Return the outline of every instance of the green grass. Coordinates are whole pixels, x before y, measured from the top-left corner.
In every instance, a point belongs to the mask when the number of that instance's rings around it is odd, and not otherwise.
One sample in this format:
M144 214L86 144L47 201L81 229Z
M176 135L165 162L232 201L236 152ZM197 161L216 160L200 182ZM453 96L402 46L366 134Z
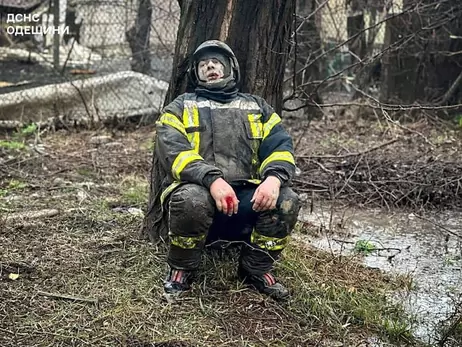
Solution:
M23 136L26 136L34 134L37 130L38 128L37 124L33 123L30 124L24 127L20 130L19 134Z
M0 189L0 197L2 197L6 196L11 193L11 192L25 189L27 186L27 184L23 182L18 180L13 179L8 182L8 183L5 187Z
M22 142L14 141L0 140L0 148L3 148L11 150L21 150L25 148L25 144Z
M339 336L348 327L356 326L390 340L412 340L410 330L412 320L405 315L401 307L390 303L387 298L387 294L400 287L399 282L385 276L379 272L365 268L351 258L334 258L329 254L318 251L308 250L292 245L288 250L281 265L281 273L285 273L290 281L292 288L298 292L291 307L298 316L312 317L312 324L319 320Z
M129 177L124 179L120 185L121 197L121 202L132 207L136 207L139 208L145 206L148 200L148 185L145 179L141 178L133 177Z
M369 241L365 240L358 240L355 244L354 248L354 252L359 253L364 255L368 255L375 251L377 248L374 244Z

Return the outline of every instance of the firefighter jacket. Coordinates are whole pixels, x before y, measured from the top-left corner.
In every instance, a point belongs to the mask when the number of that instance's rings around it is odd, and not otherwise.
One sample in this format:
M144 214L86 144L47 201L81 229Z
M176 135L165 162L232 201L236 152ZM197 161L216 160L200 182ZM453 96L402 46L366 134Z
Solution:
M165 108L156 124L157 136L155 154L165 176L161 179L160 200L161 206L169 194L182 183L193 183L208 187L215 178L221 177L231 184L259 183L269 175L275 175L280 179L283 185L287 185L295 174L295 166L292 139L282 126L280 117L262 98L249 94L239 93L232 101L224 103L205 98L194 93L186 93L178 97Z

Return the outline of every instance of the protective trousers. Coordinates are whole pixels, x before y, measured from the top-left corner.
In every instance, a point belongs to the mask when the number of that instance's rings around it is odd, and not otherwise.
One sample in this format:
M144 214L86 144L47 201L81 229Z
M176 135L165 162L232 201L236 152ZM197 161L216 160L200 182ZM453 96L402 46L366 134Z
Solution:
M217 211L215 203L207 188L193 184L185 184L172 193L168 203L168 222L170 241L170 248L168 256L168 263L172 268L193 271L197 270L200 264L202 251L207 243L218 239L230 241L245 241L240 257L240 267L249 274L261 275L271 270L274 262L278 259L281 252L287 245L289 235L295 226L300 208L298 195L289 188L281 188L276 208L270 211L258 212L253 211L251 200L257 186L251 185L233 187L240 202L237 214L229 216Z

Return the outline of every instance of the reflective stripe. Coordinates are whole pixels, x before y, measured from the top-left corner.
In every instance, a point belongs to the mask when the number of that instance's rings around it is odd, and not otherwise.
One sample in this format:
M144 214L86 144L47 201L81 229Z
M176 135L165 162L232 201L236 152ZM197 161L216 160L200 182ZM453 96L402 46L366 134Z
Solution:
M278 114L274 113L273 113L270 118L263 126L263 139L265 139L270 133L274 127L275 126L282 121Z
M210 100L206 100L197 102L193 100L184 100L184 107L190 107L191 105L195 105L200 108L221 109L234 109L247 110L255 112L259 112L260 108L257 102L250 100L241 100L237 99L239 100L234 100L228 103L221 103L216 101Z
M248 179L247 181L251 183L259 185L260 183L261 185L261 180L259 179Z
M183 124L185 128L191 127L193 122L192 117L192 115L187 107L184 107L183 112ZM192 135L194 134L189 133L187 136L192 146Z
M289 236L287 236L283 238L278 238L266 236L259 233L254 229L251 235L251 243L262 249L264 249L270 251L275 251L284 249L287 245L289 241Z
M169 113L164 113L160 118L158 122L159 122L163 125L168 125L176 129L186 136L187 135L185 129L185 127L178 118L174 115Z
M250 122L251 132L252 138L258 138L258 139L262 138L263 134L263 125L260 120L261 116L261 114L249 114L248 116L249 124Z
M183 183L179 182L176 181L169 185L162 193L160 199L160 200L162 207L165 201L165 200L170 193L176 188Z
M198 107L196 103L190 103L186 108L186 104L183 112L183 123L185 128L198 127L200 126L199 115ZM200 135L199 130L191 133L187 134L187 136L192 147L197 153L199 152L200 140Z
M295 161L293 155L288 151L282 151L278 152L274 152L264 160L260 167L260 173L263 171L266 166L272 162L277 161L285 161L295 165Z
M269 286L275 285L276 281L273 276L270 273L266 273L263 275L267 282Z
M165 113L160 119L161 124L167 124L182 132L188 139L193 149L189 151L181 152L176 158L172 166L172 172L173 176L176 180L167 187L162 193L160 197L160 201L162 206L170 193L184 182L180 182L180 175L183 169L190 163L197 160L204 160L199 154L198 156L200 145L200 132L196 131L191 133L186 133L186 128L195 127L200 127L200 121L198 107L197 103L193 101L185 101L183 113L183 123L173 114Z
M250 127L250 135L252 139L257 139L258 141L252 140L250 144L252 149L251 170L251 179L259 179L258 172L260 164L258 155L260 143L263 136L263 125L261 121L262 114L248 114L248 119Z
M193 150L188 150L190 151L184 151L179 153L179 154L175 159L172 166L172 174L175 179L180 180L180 175L184 168L189 164L194 161L203 160L203 158Z
M180 175L183 169L190 163L197 160L204 160L199 154L200 142L200 132L196 131L191 133L186 133L186 128L195 127L199 127L200 123L199 112L197 103L193 101L185 101L183 113L183 124L175 115L168 113L164 114L160 119L160 123L169 125L175 128L187 137L193 149L189 151L181 152L175 159L172 165L172 172L173 176L176 180L167 187L162 193L160 197L162 208L165 201L170 193L184 182L180 182Z
M194 237L186 237L174 235L170 235L171 244L181 248L184 249L194 249L199 247L200 245L205 239L205 235L198 236Z
M199 131L195 131L193 137L193 147L197 154L198 152L199 154L200 142L200 133ZM199 113L197 105L193 106L193 126L198 127L200 126L199 119Z

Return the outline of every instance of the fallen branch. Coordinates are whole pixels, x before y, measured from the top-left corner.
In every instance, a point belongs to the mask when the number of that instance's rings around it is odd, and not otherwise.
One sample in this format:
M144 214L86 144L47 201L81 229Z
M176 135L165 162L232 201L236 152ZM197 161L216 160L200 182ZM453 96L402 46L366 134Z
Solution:
M63 299L67 300L85 302L94 303L98 303L98 299L90 298L84 298L70 295L55 293L46 292L42 291L38 291L37 294L40 295L55 298Z
M462 235L447 228L435 222L431 221L431 220L416 214L415 216L420 219L429 223L441 229L449 234L459 238L462 239Z
M6 221L10 221L20 219L20 220L29 219L37 219L55 216L59 214L59 210L55 209L44 209L46 210L34 211L22 212L14 213L6 217Z
M444 95L441 100L441 101L437 103L437 106L441 106L445 104L446 104L453 95L458 88L459 86L462 82L462 72L461 72L454 82Z

